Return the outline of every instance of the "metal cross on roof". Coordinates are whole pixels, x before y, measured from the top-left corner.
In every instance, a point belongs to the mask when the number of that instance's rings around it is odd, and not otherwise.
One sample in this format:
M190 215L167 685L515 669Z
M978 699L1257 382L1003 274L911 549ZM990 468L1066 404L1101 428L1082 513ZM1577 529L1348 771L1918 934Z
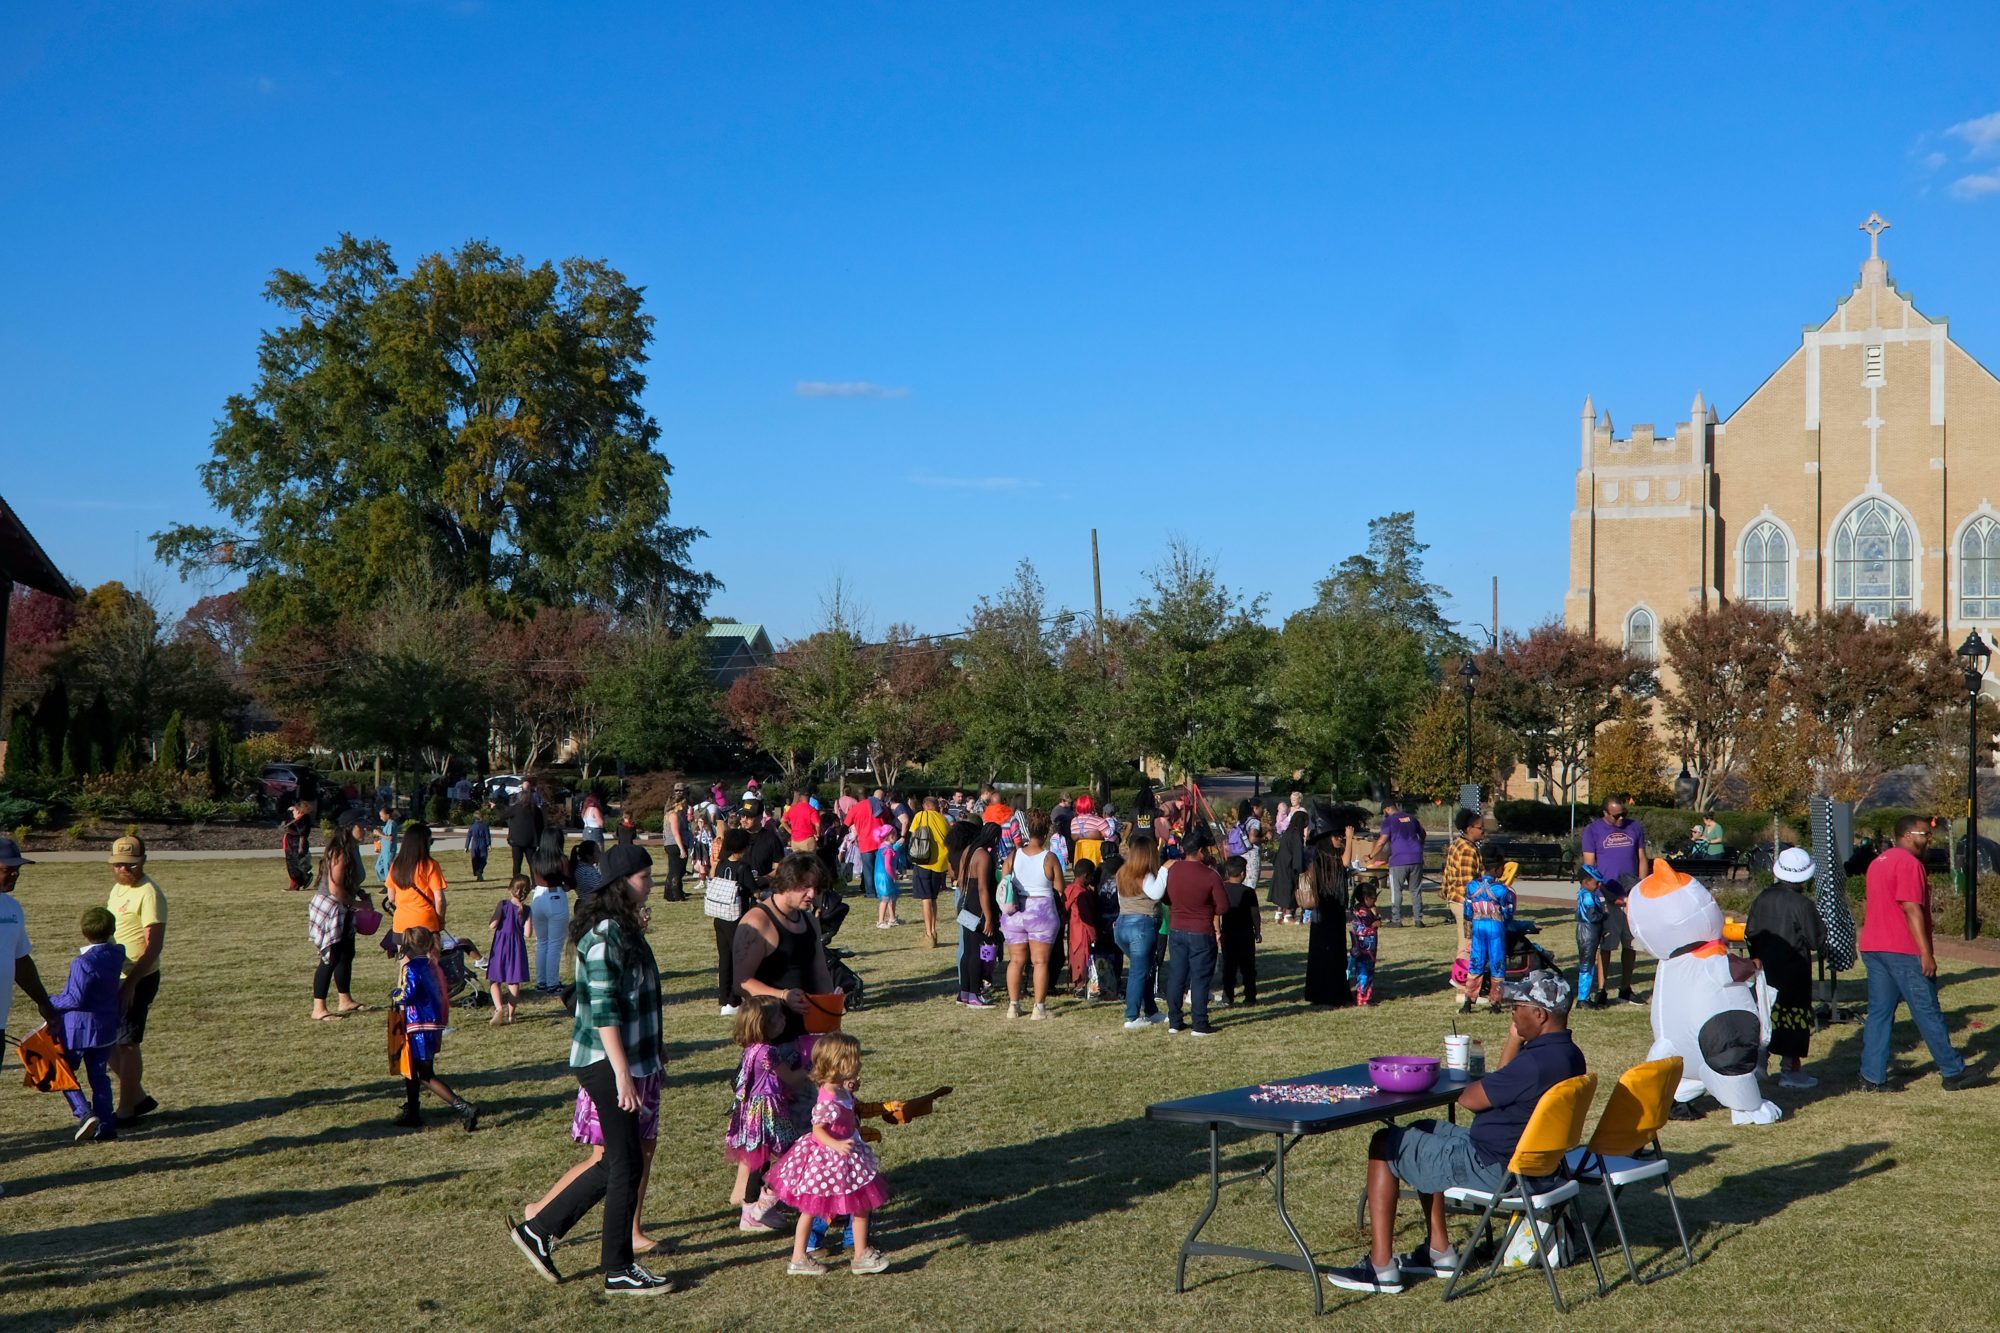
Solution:
M1860 229L1869 233L1871 240L1870 260L1879 259L1878 249L1879 237L1881 232L1890 228L1892 224L1882 218L1878 212L1871 211L1869 217L1860 225Z

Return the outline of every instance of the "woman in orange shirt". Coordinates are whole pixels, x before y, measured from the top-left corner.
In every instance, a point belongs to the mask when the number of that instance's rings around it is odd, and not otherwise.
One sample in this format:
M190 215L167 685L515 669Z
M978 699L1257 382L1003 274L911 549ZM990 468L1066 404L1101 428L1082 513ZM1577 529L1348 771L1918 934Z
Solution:
M392 931L399 934L418 925L435 933L442 933L446 911L445 882L440 866L430 855L432 835L428 825L413 821L404 830L401 844L386 876L385 887L393 912Z

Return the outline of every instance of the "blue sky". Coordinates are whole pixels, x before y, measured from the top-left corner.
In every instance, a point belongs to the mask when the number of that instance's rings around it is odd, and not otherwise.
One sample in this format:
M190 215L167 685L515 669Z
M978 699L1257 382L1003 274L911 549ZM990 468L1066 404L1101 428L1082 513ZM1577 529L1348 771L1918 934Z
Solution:
M1114 5L536 5L15 4L0 14L0 115L10 147L0 185L0 488L76 580L146 575L151 530L207 513L196 474L225 395L249 386L269 270L304 266L343 229L387 239L402 261L479 236L526 257L604 256L645 287L658 324L649 400L676 471L676 519L708 529L696 557L728 584L713 610L803 634L837 574L883 627L897 619L942 632L1029 555L1058 601L1089 605L1089 528L1101 529L1107 605L1127 605L1173 533L1211 552L1232 586L1270 593L1274 618L1309 600L1315 579L1363 542L1369 516L1412 508L1458 615L1484 622L1489 576L1502 577L1502 621L1520 628L1561 610L1579 405L1587 391L1626 428L1682 419L1697 389L1731 412L1850 285L1867 244L1855 225L1879 208L1892 276L1988 365L2000 364L2000 118L2000 11L1989 5L1603 6ZM170 602L200 595L154 570Z

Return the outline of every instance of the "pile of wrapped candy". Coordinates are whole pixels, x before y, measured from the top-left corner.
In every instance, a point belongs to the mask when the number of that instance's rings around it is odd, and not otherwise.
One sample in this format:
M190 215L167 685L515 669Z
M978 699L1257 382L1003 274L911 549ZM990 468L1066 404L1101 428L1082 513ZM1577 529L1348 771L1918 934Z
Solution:
M1289 1083L1285 1084L1263 1084L1248 1098L1253 1102L1327 1105L1347 1101L1364 1099L1377 1095L1377 1089L1367 1085Z

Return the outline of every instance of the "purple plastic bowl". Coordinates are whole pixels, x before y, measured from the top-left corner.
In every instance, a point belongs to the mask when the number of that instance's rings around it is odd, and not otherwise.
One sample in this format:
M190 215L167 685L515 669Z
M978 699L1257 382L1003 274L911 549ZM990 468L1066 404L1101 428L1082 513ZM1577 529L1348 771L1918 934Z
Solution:
M1431 1057L1390 1056L1371 1059L1368 1064L1370 1078L1378 1089L1387 1092L1427 1092L1436 1080L1440 1064L1439 1059Z

